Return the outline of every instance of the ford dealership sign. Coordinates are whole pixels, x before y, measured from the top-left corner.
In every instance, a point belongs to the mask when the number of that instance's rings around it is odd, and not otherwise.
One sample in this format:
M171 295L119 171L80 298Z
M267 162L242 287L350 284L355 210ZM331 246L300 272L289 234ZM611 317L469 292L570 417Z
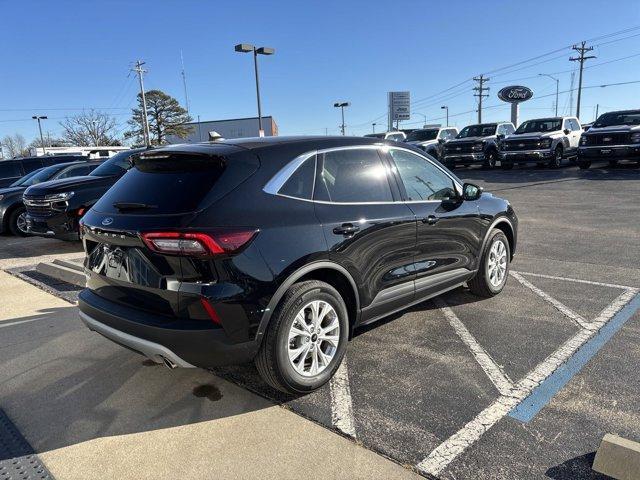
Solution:
M526 101L533 97L533 92L529 88L522 86L509 86L501 89L498 93L498 98L503 101L511 103L518 103Z

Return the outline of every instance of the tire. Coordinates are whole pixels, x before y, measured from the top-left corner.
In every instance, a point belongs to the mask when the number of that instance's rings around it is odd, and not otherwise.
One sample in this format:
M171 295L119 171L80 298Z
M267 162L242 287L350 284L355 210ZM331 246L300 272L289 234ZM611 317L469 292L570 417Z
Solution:
M496 152L493 150L491 150L486 154L485 161L482 167L491 169L495 168L496 164L497 158Z
M552 159L549 161L549 167L554 168L558 168L561 166L563 157L563 148L561 145L557 145L554 151L554 155Z
M591 161L590 160L586 160L578 159L578 166L579 168L584 170L589 169L591 165Z
M294 284L287 291L274 311L255 360L256 368L266 383L276 389L289 394L305 394L317 389L329 381L339 366L345 353L349 330L349 323L346 305L337 290L327 283L313 280ZM313 328L311 302L320 302L324 309L328 304L335 314L327 313L320 325L327 327L327 321L337 321L339 332L333 329L328 333L338 333L337 346L315 335L297 335L290 341L290 331L295 323L298 332L306 330L300 323L299 313L303 311L305 324ZM330 361L316 374L304 371L308 361L309 371L312 367L316 348L325 353L332 354ZM303 350L304 359L300 356L289 359L290 349L301 348L312 342L311 349ZM297 359L297 366L293 364Z
M489 239L484 249L480 262L479 269L475 277L468 282L469 289L474 294L481 297L491 297L500 293L504 287L508 277L511 257L509 243L505 235L501 230L493 229L489 235ZM490 264L496 252L492 250L497 243L501 243L504 250L500 250L500 247L496 247L500 252L504 252L505 264L500 263L502 267L500 271L502 276L498 277L500 281L494 283L491 279L492 274L495 270L490 269Z
M512 162L505 162L503 159L501 162L501 169L505 170L509 170L513 169L513 165L514 166Z
M28 232L26 230L26 223L24 218L26 214L26 211L24 207L18 207L12 211L9 217L8 222L9 231L14 235L23 237L28 236Z

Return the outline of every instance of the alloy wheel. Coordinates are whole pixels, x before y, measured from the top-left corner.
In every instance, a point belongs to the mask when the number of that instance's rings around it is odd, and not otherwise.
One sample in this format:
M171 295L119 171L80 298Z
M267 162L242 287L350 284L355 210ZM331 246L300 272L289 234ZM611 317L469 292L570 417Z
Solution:
M16 221L16 225L19 231L25 234L29 233L28 232L27 227L26 216L26 212L23 212L17 217Z
M495 287L499 287L504 281L507 269L507 250L505 245L502 240L497 240L491 247L488 258L488 274L490 283Z
M288 360L298 374L307 377L316 376L327 368L336 354L340 338L340 323L335 309L327 302L319 300L315 300L304 306L297 314L290 328L288 338Z

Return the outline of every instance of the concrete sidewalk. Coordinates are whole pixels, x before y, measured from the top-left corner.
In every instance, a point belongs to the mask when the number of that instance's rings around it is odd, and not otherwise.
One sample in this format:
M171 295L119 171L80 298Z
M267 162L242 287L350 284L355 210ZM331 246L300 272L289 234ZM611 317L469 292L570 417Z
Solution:
M0 405L17 426L55 477L60 480L121 478L150 479L200 478L253 479L324 478L388 479L419 478L416 474L316 424L203 370L173 370L152 366L141 357L118 346L89 331L78 321L76 307L0 270L0 325L4 325L0 342Z

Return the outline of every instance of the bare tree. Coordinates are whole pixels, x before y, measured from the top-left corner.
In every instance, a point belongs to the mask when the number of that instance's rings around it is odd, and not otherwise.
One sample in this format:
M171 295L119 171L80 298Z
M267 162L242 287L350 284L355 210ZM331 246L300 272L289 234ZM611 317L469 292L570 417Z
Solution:
M110 115L106 113L93 110L90 110L68 118L59 124L63 129L62 137L69 143L75 146L120 145L120 141L116 138L117 128L116 120Z
M0 143L2 150L3 156L7 158L12 158L29 155L28 147L25 139L22 135L18 134L12 135L6 135Z

